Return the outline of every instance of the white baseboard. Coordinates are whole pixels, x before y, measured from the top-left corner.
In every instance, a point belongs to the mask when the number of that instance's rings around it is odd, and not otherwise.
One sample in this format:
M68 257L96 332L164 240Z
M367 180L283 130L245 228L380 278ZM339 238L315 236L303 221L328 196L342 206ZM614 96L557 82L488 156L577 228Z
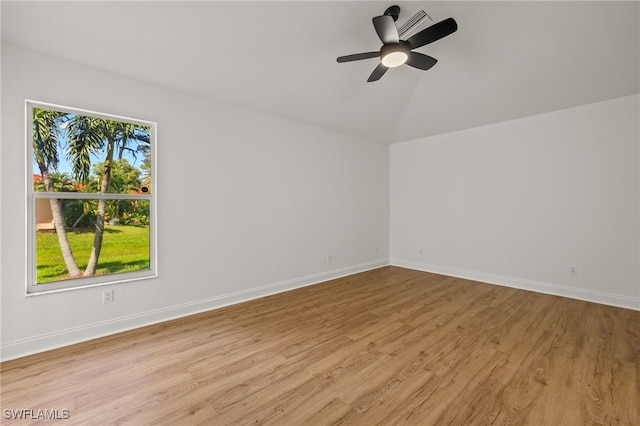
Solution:
M172 306L81 326L5 343L0 348L0 361L6 361L118 333L215 309L311 285L389 265L389 259L384 259L378 261L370 262L332 270L253 288L210 298Z
M503 286L586 301L607 305L640 311L640 298L632 297L609 293L535 281L467 270L420 263L401 259L395 259L391 258L390 265L427 272L450 276Z

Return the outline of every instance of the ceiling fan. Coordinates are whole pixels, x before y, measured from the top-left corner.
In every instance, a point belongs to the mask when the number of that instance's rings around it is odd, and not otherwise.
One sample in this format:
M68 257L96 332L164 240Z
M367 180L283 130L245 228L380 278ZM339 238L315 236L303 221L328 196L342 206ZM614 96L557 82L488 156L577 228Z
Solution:
M379 80L389 68L395 67L405 64L418 69L427 70L434 66L438 60L429 56L412 50L436 41L456 31L458 23L452 18L448 18L426 28L405 40L400 40L395 23L400 13L400 7L395 5L388 8L383 15L372 18L374 28L383 45L379 51L361 53L337 57L337 62L340 63L380 57L381 61L366 81L371 82Z

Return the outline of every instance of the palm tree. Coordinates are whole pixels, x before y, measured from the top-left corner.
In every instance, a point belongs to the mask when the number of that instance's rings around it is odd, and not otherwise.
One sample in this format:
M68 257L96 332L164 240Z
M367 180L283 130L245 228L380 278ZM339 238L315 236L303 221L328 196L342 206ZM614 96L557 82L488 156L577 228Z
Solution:
M144 159L140 167L142 172L141 181L143 188L143 192L148 192L152 190L151 165L151 158L150 145L148 144L138 145L138 151L141 152L144 157Z
M126 158L119 160L113 160L111 168L111 175L109 183L109 192L114 193L137 193L141 190L140 170L130 164ZM93 167L93 176L88 186L93 192L98 192L101 184L101 178L104 172L104 163L96 163ZM132 205L131 201L116 199L110 209L107 210L111 219L120 219L122 205L127 206Z
M34 158L40 171L46 192L55 192L54 183L51 174L51 170L56 170L59 162L58 151L60 131L59 126L66 113L38 108L33 109L33 150ZM49 200L54 224L59 244L67 271L72 278L78 278L82 274L76 263L73 253L68 241L60 200L51 198Z
M122 160L125 151L129 151L134 158L137 158L137 153L143 150L140 146L144 146L148 148L150 141L150 136L148 128L130 123L120 123L122 126L122 132L121 137L118 143L118 154L117 159ZM132 149L129 145L130 140L136 143L136 148ZM147 148L146 152L148 152Z
M52 187L54 192L71 192L75 190L71 176L67 173L53 172L49 171L49 181L45 183L44 179L34 181L33 186L34 191L39 192L51 192L48 190ZM50 181L51 185L47 185Z
M111 120L85 116L75 115L68 121L66 129L69 133L67 150L67 154L72 161L73 171L76 177L86 182L89 176L91 162L89 156L104 149L105 154L100 181L99 194L105 194L109 193L109 185L116 146L125 147L129 141L134 140L140 143L149 143L148 129L143 126ZM94 274L97 266L103 241L106 207L106 199L99 199L96 217L94 242L88 263L83 276L90 276Z

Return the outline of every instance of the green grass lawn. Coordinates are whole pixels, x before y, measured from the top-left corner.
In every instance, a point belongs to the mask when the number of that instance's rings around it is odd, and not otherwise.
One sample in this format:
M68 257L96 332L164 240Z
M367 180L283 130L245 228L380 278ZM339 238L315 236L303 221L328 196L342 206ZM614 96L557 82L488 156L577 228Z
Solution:
M100 257L96 274L110 274L149 269L150 265L149 242L149 226L114 226L106 225ZM44 283L68 278L66 268L60 250L56 233L36 232L36 249L37 283ZM93 244L94 232L80 232L68 231L68 239L78 266L81 270L86 268Z

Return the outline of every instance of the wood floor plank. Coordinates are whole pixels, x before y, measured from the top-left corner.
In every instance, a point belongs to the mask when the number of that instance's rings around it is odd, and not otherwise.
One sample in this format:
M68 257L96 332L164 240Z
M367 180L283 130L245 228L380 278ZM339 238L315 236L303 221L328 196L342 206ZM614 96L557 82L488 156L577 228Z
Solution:
M640 312L394 267L385 267L315 285L11 361L0 364L2 424L32 424L6 417L6 409L69 409L68 425L333 425L338 424L371 425L583 425L640 425Z

